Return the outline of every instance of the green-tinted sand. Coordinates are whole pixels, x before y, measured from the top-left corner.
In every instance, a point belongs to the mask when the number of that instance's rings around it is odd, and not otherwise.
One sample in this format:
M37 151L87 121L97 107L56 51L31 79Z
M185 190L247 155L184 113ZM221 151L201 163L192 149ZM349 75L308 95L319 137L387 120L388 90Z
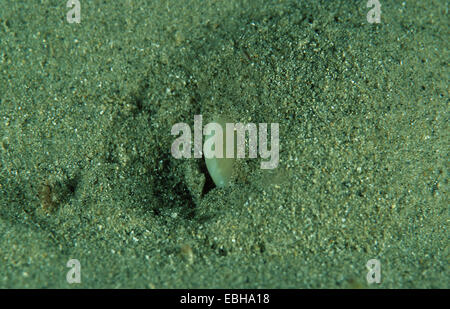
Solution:
M81 25L67 23L65 0L19 1L0 1L0 288L40 287L59 288L308 288L312 287L341 288L449 288L448 222L449 80L449 30L447 1L380 1L382 5L381 24L368 24L366 1L201 1L82 1ZM176 160L170 155L172 125L180 121L193 125L193 115L202 114L206 124L214 114L225 114L235 122L280 123L280 166L273 171L259 169L260 160L240 160L235 172L236 184L223 189L214 188L202 159ZM381 260L382 284L366 284L366 261L375 258ZM67 260L78 259L81 264L82 284L70 285L66 282Z

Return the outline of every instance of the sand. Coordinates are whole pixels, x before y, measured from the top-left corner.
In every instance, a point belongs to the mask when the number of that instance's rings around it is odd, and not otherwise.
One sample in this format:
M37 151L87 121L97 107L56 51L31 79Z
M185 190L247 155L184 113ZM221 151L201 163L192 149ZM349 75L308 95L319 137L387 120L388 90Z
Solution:
M67 23L65 1L50 0L37 2L1 1L0 11L0 288L449 288L448 228L448 114L449 42L448 5L443 1L381 1L381 23L368 24L366 1L178 1L81 1L81 24ZM203 114L205 123L218 114L241 123L280 123L280 163L275 170L260 170L260 159L241 159L236 166L234 185L216 189L201 159L176 159L171 156L171 127L178 122L192 123L196 114ZM68 260L77 259L81 266L81 284L69 284L66 279ZM381 267L381 283L368 284L366 262L377 258Z

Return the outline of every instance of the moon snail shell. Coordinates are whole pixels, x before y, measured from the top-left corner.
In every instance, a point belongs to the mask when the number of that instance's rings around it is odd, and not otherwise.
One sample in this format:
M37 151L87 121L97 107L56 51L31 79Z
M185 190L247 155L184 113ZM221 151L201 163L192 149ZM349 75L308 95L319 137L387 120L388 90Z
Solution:
M217 187L226 187L230 185L232 181L233 171L236 158L236 136L234 136L234 156L231 158L227 158L226 153L226 142L227 138L226 133L226 122L221 118L217 118L214 122L210 123L206 126L204 131L205 137L204 151L206 167L212 179ZM222 130L218 130L217 126L220 126Z

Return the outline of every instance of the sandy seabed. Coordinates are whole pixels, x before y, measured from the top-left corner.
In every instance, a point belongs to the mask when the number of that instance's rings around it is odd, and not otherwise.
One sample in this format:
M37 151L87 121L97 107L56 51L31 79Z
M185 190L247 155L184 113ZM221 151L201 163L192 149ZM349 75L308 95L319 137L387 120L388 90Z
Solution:
M449 43L448 5L443 1L382 1L380 23L368 23L366 1L178 1L82 1L80 24L67 22L65 1L50 0L38 2L0 1L0 288L364 288L448 288L448 111ZM260 170L260 158L237 160L232 186L216 189L202 159L176 159L171 156L171 126L181 121L193 126L193 117L200 113L207 122L220 114L236 123L278 123L280 128L280 162L275 170ZM381 283L368 285L366 263L373 258L380 262ZM70 259L78 260L81 267L81 284L69 284L66 279Z

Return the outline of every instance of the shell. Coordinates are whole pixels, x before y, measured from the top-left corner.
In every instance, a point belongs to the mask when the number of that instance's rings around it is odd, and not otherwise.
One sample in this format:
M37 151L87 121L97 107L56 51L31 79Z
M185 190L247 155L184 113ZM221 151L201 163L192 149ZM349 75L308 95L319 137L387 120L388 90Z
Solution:
M213 122L218 124L222 127L223 137L222 141L223 149L223 158L207 158L205 154L205 161L207 169L212 179L217 187L225 187L230 185L231 183L236 155L236 136L234 139L235 144L234 149L235 153L234 158L226 158L226 130L225 126L226 122L221 118L217 117ZM205 135L205 144L208 139L212 138L215 134ZM204 153L208 152L204 148Z

